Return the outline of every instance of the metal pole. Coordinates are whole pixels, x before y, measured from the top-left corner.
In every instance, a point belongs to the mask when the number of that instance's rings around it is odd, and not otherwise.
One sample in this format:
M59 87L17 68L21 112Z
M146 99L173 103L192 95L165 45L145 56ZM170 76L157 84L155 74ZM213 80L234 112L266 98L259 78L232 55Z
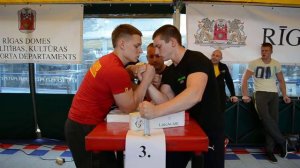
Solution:
M180 11L182 7L182 5L183 5L181 0L178 0L173 3L175 3L174 6L173 22L173 24L180 32Z
M33 107L34 117L35 129L37 138L39 138L39 140L42 136L41 137L41 132L38 125L37 118L36 101L36 97L35 99L36 94L35 77L35 64L33 63L29 63L29 80L30 92L32 99L32 103Z

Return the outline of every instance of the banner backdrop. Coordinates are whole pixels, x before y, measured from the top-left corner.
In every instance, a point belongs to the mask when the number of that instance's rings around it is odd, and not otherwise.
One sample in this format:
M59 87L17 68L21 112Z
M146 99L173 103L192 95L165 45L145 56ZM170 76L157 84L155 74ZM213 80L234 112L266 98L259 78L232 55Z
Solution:
M78 4L58 5L50 5L0 5L0 62L1 63L27 63L60 64L77 64L81 63L82 47L83 5Z
M220 5L188 3L186 6L187 28L187 46L189 49L196 50L203 52L209 58L214 49L221 49L223 53L223 61L227 62L242 63L246 63L256 58L260 57L260 47L263 42L269 42L273 44L273 52L272 57L276 59L283 64L300 64L300 12L300 8L254 6L230 5L220 4Z

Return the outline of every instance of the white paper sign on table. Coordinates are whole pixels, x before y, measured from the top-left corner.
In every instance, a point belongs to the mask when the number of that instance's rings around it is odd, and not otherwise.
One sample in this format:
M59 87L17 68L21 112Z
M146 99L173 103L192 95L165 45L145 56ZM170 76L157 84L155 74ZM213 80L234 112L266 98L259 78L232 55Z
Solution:
M138 167L147 168L165 168L166 166L166 146L165 135L163 129L151 129L150 132L151 136L144 136L144 132L142 131L138 131L128 130L126 137L125 156L125 168L140 168Z
M173 127L184 126L185 124L185 112L183 111L181 112L179 112L163 116L152 119L149 120L149 123L150 129L153 128L166 128ZM134 112L129 114L129 126L131 130L143 130L144 128L145 119L141 117L141 116L139 112Z

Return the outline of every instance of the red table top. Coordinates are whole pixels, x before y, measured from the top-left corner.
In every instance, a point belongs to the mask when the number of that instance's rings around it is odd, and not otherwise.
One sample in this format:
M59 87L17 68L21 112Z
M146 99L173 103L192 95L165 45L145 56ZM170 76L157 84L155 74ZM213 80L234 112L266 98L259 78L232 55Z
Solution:
M192 118L188 118L190 119L185 121L185 126L180 127L168 128L164 128L164 130L166 141L166 151L184 151L203 152L208 150L208 142L209 142L208 138L200 126ZM126 135L129 128L129 123L108 123L104 122L97 125L85 138L86 150L91 151L125 151L125 145Z

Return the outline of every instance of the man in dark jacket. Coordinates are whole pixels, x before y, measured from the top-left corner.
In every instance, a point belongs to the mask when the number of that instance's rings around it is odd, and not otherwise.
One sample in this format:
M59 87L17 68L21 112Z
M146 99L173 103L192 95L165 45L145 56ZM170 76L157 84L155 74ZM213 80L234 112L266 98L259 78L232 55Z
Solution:
M223 60L222 59L222 53L220 50L216 50L212 53L211 58L211 60L213 64L218 86L219 87L220 103L222 111L225 112L226 108L226 101L227 97L225 89L225 82L230 92L230 101L234 103L238 102L238 98L235 95L235 93L233 81L227 65L219 61ZM224 147L226 147L229 142L229 139L225 137L224 143Z
M217 79L220 93L221 103L222 110L225 111L226 97L227 99L225 88L225 82L230 92L230 101L234 103L235 103L239 100L238 99L235 94L234 86L232 78L228 68L227 65L219 61L223 60L222 59L222 53L220 50L216 50L212 53L211 58L211 60L214 66L215 75Z
M225 111L226 97L227 99L225 88L225 82L226 84L228 89L230 93L230 101L234 103L235 103L239 100L238 99L235 95L234 87L232 79L228 68L227 65L220 62L223 59L221 50L216 50L212 53L211 57L211 61L214 65L215 74L217 79L220 93L222 109Z

